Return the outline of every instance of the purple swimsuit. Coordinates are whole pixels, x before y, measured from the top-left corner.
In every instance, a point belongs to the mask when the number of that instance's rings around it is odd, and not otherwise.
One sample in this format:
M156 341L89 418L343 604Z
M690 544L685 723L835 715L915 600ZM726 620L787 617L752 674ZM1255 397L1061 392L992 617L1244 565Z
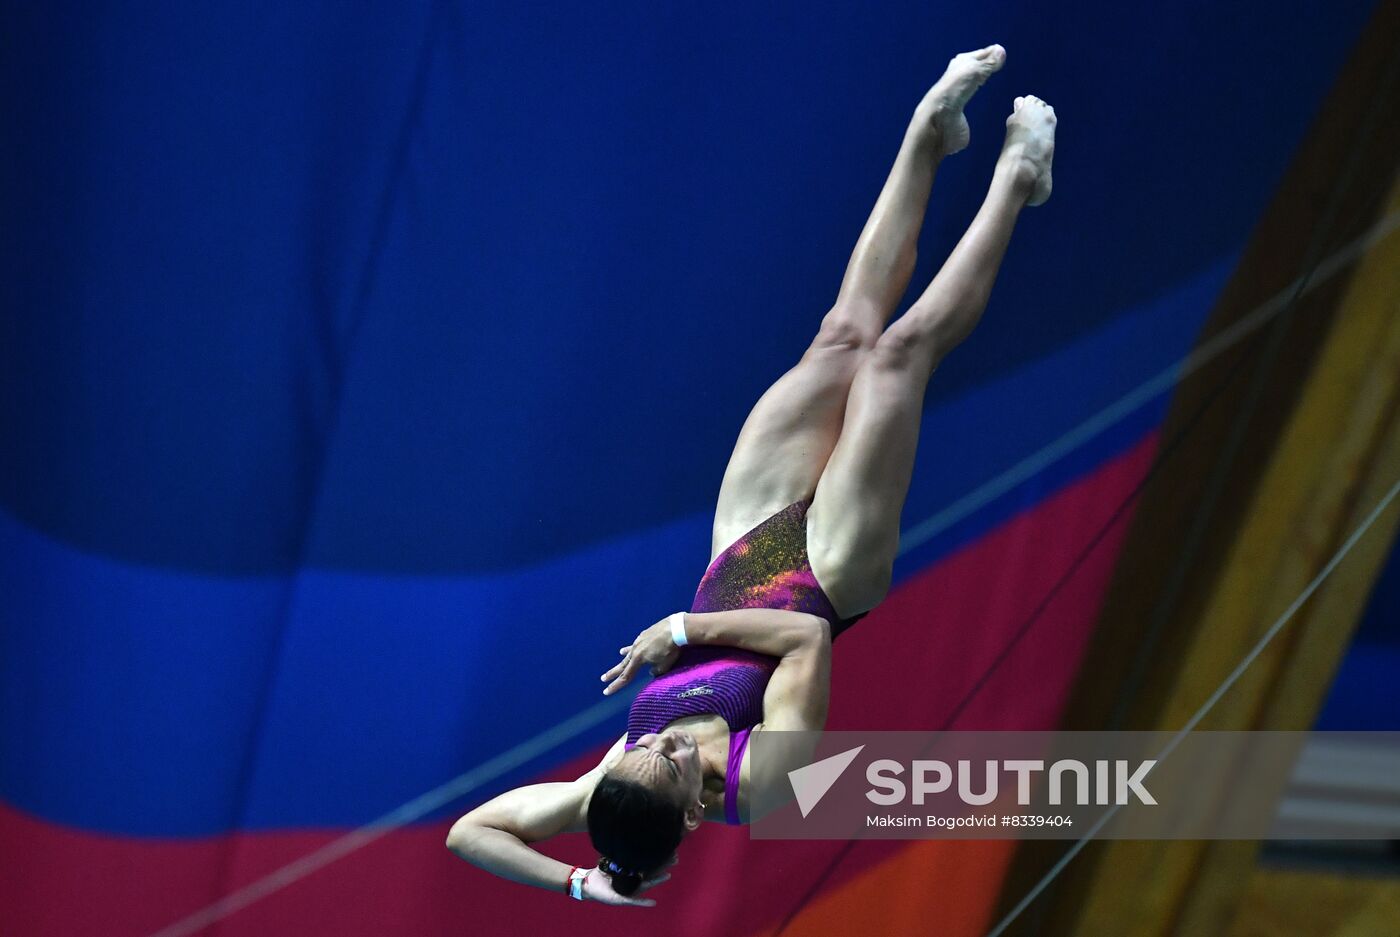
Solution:
M738 804L739 770L752 726L763 720L763 693L779 658L731 647L686 645L672 670L649 683L634 699L629 710L625 748L630 750L642 735L659 732L680 717L708 713L720 714L730 728L725 790L726 823L739 825ZM702 578L690 611L698 613L745 608L777 608L808 612L831 621L834 637L864 616L865 612L841 621L816 579L808 561L805 520L809 499L793 503L744 534L715 558Z

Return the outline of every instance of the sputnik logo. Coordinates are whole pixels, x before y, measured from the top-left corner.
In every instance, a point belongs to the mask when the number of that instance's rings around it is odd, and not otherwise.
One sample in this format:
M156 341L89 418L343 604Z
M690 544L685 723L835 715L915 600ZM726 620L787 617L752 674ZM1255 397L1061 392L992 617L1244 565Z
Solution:
M806 817L850 765L865 746L861 745L787 773L798 803L802 817Z

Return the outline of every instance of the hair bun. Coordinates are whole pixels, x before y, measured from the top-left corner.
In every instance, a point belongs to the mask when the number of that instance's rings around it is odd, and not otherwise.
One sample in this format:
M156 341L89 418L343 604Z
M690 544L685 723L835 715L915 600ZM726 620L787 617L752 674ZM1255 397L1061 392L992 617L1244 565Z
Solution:
M613 860L605 856L600 856L599 867L610 874L624 876L630 876L637 874L625 868Z
M625 868L607 857L600 857L598 867L609 875L613 889L620 895L629 896L637 891L644 878L643 874Z

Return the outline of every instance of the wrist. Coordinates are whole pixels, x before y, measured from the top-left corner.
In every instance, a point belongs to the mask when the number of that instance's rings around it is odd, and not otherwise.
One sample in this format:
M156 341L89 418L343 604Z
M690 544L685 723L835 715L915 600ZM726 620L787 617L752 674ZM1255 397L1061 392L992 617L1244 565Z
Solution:
M669 616L670 632L673 643L677 648L686 646L689 642L686 630L686 612L677 612Z
M592 870L577 866L572 867L566 882L566 892L570 897L580 901L585 900L583 888L588 873Z

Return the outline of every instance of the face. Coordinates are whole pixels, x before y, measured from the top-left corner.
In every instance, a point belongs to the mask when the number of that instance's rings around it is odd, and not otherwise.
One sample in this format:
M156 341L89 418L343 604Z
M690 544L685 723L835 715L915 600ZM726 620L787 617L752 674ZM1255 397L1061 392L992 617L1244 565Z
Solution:
M671 727L661 733L654 733L641 736L633 749L620 758L610 773L614 776L641 783L660 794L671 796L683 810L697 804L702 787L702 773L697 745L691 733Z

